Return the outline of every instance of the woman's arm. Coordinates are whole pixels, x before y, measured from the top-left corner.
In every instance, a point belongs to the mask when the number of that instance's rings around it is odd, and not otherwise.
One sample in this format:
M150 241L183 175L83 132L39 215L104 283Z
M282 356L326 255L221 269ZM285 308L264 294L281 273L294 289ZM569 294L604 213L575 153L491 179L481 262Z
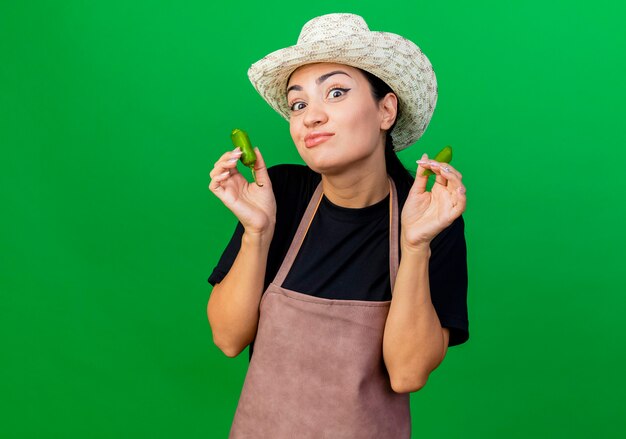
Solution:
M392 388L399 393L417 391L424 386L430 374L442 361L447 351L449 340L449 330L442 328L431 299L429 276L430 243L440 232L452 224L465 211L466 201L466 190L461 181L462 175L449 164L442 164L428 158L424 153L417 169L415 181L410 191L402 211L402 225L401 242L402 256L395 282L391 304L385 328L383 343L383 355L390 377ZM426 191L428 176L423 174L425 169L429 169L436 174L436 179L431 191Z
M229 357L235 357L241 352L254 340L257 329L259 313L259 305L262 295L269 248L273 232L264 234L244 232L238 254L229 272L220 283L215 285L210 296L207 308L208 317L212 331L214 343Z
M440 322L431 301L428 271L430 252L429 244L416 248L402 247L402 257L396 279L390 308L386 323L383 342L383 354L385 363L390 376L392 389L399 393L413 392L423 388L429 375L442 361L447 351L450 330L441 327Z
M225 153L215 164L210 174L212 179L209 188L235 215L244 227L240 249L228 273L220 283L214 286L207 307L208 318L212 329L214 343L229 357L235 357L253 341L256 334L258 319L258 309L263 290L268 253L276 222L276 203L269 174L259 148L254 148L257 158L255 167L257 184L248 182L237 170L237 163L243 153L238 149Z

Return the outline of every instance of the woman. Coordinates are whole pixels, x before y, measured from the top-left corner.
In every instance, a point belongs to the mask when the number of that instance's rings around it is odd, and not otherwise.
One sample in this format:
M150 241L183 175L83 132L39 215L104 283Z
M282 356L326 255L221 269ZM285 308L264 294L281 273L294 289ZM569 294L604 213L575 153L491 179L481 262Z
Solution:
M434 110L438 90L431 64L415 44L397 35L370 31L362 18L351 14L330 14L313 19L303 26L297 45L271 53L250 67L249 78L263 98L289 121L292 140L307 166L279 165L268 169L257 147L256 184L247 182L236 169L241 150L228 151L215 163L209 188L240 220L234 235L209 280L214 287L207 307L215 344L231 358L250 345L250 363L229 437L280 438L409 438L411 429L409 393L420 389L446 354L448 347L468 340L466 252L462 216L467 202L461 174L449 164L435 162L423 154L414 180L394 154L422 137ZM437 184L428 192L426 170L434 171Z

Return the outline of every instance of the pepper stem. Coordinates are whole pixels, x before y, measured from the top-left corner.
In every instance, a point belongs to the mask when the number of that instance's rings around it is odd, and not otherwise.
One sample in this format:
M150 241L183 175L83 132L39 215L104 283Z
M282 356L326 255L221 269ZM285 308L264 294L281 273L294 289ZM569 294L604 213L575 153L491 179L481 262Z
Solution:
M257 185L257 186L262 187L264 186L260 184L257 181L255 172L254 167L251 167L251 169L252 175L254 180Z

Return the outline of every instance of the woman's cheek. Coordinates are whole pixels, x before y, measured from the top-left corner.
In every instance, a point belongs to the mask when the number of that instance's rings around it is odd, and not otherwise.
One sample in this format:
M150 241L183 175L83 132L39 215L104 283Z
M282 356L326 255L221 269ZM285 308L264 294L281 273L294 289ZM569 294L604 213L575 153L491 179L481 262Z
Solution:
M290 134L293 142L296 147L299 147L298 142L298 138L297 131L293 123L290 120Z

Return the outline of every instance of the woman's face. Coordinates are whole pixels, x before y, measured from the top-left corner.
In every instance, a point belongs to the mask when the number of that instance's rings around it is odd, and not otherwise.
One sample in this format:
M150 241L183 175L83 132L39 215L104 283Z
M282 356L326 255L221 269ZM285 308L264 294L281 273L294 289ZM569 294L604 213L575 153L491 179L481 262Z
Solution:
M287 100L291 110L290 123L290 132L294 142L302 158L308 166L316 172L325 174L338 173L352 166L363 166L380 165L380 160L384 153L384 131L390 127L395 117L395 105L391 115L385 98L381 103L375 102L367 79L360 70L346 65L329 63L316 63L300 67L291 75L287 88ZM378 149L381 154L374 154ZM391 99L395 103L395 95Z

